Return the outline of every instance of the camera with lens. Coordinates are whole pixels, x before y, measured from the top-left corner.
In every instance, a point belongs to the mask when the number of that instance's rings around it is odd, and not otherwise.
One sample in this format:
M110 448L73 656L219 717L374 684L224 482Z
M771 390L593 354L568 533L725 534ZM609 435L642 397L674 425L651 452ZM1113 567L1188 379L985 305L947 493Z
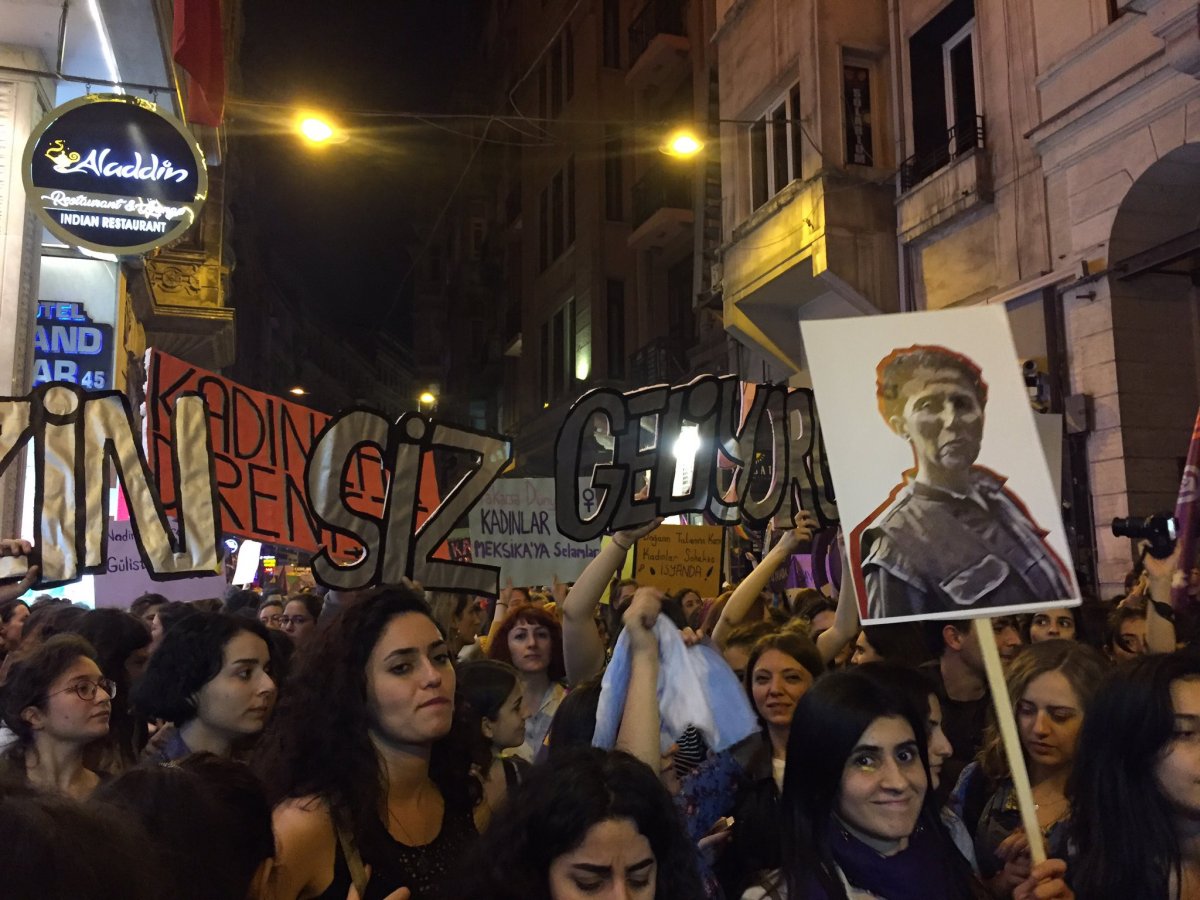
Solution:
M1112 522L1112 532L1115 536L1147 541L1149 553L1157 559L1164 559L1170 556L1175 547L1177 536L1177 523L1175 517L1168 513L1161 513L1144 518L1138 517L1114 518Z

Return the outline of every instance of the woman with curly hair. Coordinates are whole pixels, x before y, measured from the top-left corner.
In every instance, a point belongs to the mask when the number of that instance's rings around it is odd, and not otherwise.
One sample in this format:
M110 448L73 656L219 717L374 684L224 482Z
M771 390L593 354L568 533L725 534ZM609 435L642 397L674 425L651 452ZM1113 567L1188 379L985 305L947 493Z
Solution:
M466 900L575 900L598 895L636 900L696 900L704 896L695 866L695 853L670 796L653 770L623 751L606 752L588 748L572 751L532 772L484 836L466 869L472 882L455 895Z
M530 716L525 724L525 742L512 753L533 763L543 745L551 723L566 692L563 680L566 674L563 652L563 629L553 614L531 604L511 613L500 626L489 645L489 658L515 666L520 674L525 700Z
M170 629L152 656L141 681L134 687L134 707L147 717L166 720L175 727L164 734L157 734L147 749L147 756L157 762L171 762L193 752L205 751L228 757L238 742L261 733L274 704L277 688L271 676L271 660L266 629L255 620L214 613L192 613Z
M255 765L275 806L274 820L278 850L271 895L279 900L346 897L352 884L364 900L411 896L412 900L448 899L447 881L477 836L471 814L480 794L479 782L471 775L470 747L454 708L456 678L449 647L423 599L407 587L383 588L348 607L315 634L289 678L288 688L256 754Z

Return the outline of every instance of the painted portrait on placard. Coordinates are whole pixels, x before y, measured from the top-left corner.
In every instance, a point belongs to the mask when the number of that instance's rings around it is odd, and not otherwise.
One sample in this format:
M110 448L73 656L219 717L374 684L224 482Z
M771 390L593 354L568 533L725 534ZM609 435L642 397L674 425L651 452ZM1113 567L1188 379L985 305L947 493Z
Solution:
M845 522L859 523L850 532L848 549L864 621L958 618L1031 611L1035 608L1068 605L1078 597L1054 490L1019 372L1020 368L1003 310L985 309L806 323L803 329L819 408L824 422L834 480Z

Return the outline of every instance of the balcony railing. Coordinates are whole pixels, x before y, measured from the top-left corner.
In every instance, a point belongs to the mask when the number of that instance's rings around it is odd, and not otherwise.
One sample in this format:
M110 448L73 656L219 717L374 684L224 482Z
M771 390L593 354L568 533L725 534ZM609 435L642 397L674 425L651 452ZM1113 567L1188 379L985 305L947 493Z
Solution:
M945 141L934 148L919 155L914 155L905 160L901 167L900 175L902 192L908 191L933 174L969 151L985 146L984 116L976 116L973 122L959 123L947 129Z
M680 361L683 357L681 341L673 336L662 336L651 341L632 354L629 359L629 383L633 386L647 386L665 383L671 383L685 372L685 368Z
M629 48L631 66L643 54L655 36L659 34L686 36L681 0L650 0L629 26Z
M634 186L632 191L633 209L633 226L635 230L643 224L659 209L667 208L693 210L691 166L665 166L656 162Z

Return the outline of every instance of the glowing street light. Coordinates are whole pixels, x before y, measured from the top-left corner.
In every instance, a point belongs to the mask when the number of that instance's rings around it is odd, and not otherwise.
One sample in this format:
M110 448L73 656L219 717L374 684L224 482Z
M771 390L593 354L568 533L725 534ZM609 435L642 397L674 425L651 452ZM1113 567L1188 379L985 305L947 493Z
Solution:
M705 144L691 129L681 128L670 133L660 146L660 152L676 158L687 159L694 157L704 149Z
M426 391L421 394L418 399L421 404L426 405L431 405L436 402L436 397L433 393Z
M345 135L328 120L315 114L303 114L298 120L296 126L298 132L309 143L315 145L322 145L345 142Z
M304 396L308 393L307 390L300 386L295 386L290 389L289 393L296 396Z

